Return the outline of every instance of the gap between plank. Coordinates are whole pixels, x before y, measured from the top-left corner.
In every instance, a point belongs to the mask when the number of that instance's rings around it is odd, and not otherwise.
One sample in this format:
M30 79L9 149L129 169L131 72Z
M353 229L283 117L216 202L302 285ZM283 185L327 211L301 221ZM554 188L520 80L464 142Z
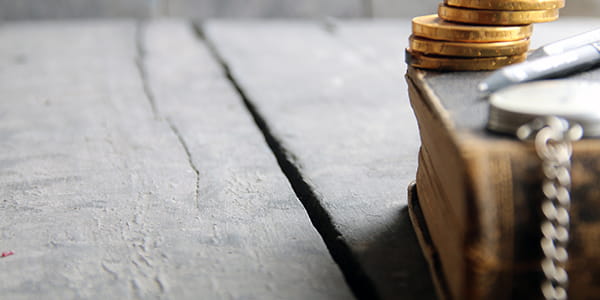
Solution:
M260 130L277 161L279 166L291 185L296 195L306 210L312 224L324 241L333 259L339 266L350 288L358 299L365 300L376 300L381 298L378 293L373 283L355 256L351 248L345 241L341 233L336 229L331 217L318 198L317 194L304 179L299 169L294 163L297 159L294 154L287 151L273 134L268 124L258 111L232 73L229 65L220 54L215 44L206 37L201 24L193 24L198 39L205 42L211 54L222 67L226 77L230 82L232 86L238 93L257 126Z
M156 104L156 99L149 86L148 74L144 62L146 55L146 51L143 44L144 22L136 22L135 39L137 55L135 59L136 63L142 82L144 93L151 107L155 119L159 120L163 119L166 123L171 131L176 137L179 143L182 147L186 155L186 158L190 167L195 174L196 179L195 184L195 191L194 200L196 208L199 208L200 171L195 164L194 164L190 150L183 136L169 117L162 118Z

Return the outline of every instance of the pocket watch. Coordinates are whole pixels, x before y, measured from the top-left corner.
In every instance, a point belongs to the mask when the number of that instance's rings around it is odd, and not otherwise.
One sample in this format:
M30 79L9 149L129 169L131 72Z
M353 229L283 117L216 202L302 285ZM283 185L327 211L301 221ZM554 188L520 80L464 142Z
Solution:
M571 193L571 167L572 143L583 137L600 137L600 83L587 81L563 80L549 80L523 84L503 89L490 95L489 117L487 127L493 131L516 135L521 141L533 141L538 156L542 162L542 170L544 177L542 188L544 198L541 205L542 219L540 226L542 237L540 241L543 257L540 264L544 277L540 287L545 299L566 299L569 280L565 265L568 259L567 245L569 241Z

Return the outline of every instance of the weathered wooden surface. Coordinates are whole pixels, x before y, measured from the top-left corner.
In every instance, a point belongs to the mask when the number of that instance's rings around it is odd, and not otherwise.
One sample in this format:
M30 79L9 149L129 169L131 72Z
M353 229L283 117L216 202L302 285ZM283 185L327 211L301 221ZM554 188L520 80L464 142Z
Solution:
M127 22L83 22L68 23L5 24L0 29L0 115L0 251L14 251L14 255L0 259L0 294L7 299L68 299L79 298L102 299L347 299L352 297L339 272L238 96L204 46L196 40L190 28L181 23L154 23L137 30L135 24Z
M410 30L409 19L399 21L320 23L284 22L219 22L208 25L207 38L230 71L285 172L281 172L241 97L211 53L186 24L178 22L153 22L139 29L131 22L7 23L0 27L0 224L0 251L15 251L15 255L0 259L0 294L9 298L174 298L259 299L352 298L347 287L290 186L289 180L355 292L363 299L433 299L433 288L406 212L406 185L414 178L418 140L416 124L407 102L403 53ZM532 46L600 26L598 19L572 20L562 18L559 22L536 25Z
M332 251L358 295L365 299L429 299L434 297L431 282L406 211L406 187L415 175L418 143L416 124L409 106L403 76L402 49L406 44L410 29L408 20L380 25L291 23L211 22L205 27L207 37L230 70L232 76L246 96L278 156L280 162Z

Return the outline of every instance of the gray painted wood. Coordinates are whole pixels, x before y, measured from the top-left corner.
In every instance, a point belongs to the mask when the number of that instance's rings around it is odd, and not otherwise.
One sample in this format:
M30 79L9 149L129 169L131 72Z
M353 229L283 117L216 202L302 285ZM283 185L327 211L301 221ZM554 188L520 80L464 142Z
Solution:
M414 177L419 139L415 121L409 105L403 77L402 51L410 30L409 20L396 23L366 24L345 23L339 26L324 26L312 23L265 22L210 22L205 26L207 36L230 69L233 77L271 136L286 171L324 236L337 260L350 262L341 266L362 299L434 299L434 293L427 268L408 218L406 188ZM325 28L332 30L333 34L326 33Z
M82 22L78 23L23 23L0 26L0 96L0 251L14 251L15 255L0 259L0 294L6 299L88 299L347 299L352 297L337 268L236 93L224 78L218 66L184 23L152 23L138 32L132 22ZM136 31L139 39L140 49L136 48Z

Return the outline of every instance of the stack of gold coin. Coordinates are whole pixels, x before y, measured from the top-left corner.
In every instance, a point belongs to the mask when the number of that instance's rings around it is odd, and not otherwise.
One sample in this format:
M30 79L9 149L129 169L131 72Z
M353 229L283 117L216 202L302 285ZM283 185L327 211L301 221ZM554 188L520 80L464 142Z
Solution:
M409 65L420 68L441 70L462 71L492 70L525 60L529 46L529 39L532 33L532 23L555 21L559 15L558 10L565 6L565 0L446 0L438 7L438 14L417 17L413 19L412 24L413 35L409 39L410 45L406 52L406 60Z

